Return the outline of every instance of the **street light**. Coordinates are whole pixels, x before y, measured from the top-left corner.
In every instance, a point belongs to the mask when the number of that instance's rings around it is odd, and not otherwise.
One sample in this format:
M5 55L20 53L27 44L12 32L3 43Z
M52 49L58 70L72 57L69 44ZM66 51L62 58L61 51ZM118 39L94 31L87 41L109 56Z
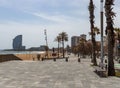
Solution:
M47 36L47 32L45 28L44 32L46 44L46 55L48 59L48 45Z
M103 0L100 1L101 5L100 4L101 8L100 6L101 10L100 12L101 14L100 13L101 17L100 15L101 21L100 19L101 23L101 63L103 63L104 54L103 45Z

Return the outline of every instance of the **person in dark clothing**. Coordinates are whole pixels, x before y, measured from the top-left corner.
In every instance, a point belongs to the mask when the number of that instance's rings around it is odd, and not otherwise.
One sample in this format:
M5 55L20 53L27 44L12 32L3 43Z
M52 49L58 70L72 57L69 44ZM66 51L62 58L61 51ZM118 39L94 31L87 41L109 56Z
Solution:
M40 61L40 57L41 57L39 53L37 56L38 61Z

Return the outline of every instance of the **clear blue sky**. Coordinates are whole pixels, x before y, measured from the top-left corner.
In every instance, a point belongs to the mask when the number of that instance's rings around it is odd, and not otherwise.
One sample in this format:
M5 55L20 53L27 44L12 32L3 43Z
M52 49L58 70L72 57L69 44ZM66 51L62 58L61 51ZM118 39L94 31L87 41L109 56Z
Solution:
M86 35L90 31L89 16L88 8L89 0L0 0L0 45L0 49L3 49L12 48L12 41L15 36L22 34L23 36L23 45L27 46L27 48L34 46L37 47L45 44L44 29L47 29L48 38L48 42L50 47L56 46L57 48L57 44L58 43L54 42L54 39L58 34L59 33L63 31L67 32L69 36L69 41L70 39L70 37L74 35L79 35L85 33ZM120 12L119 8L120 0L115 0L115 3L114 10L117 14L116 13L115 23L114 27L120 27ZM99 18L100 6L100 0L94 0L94 3L96 7L95 10L95 26L97 26L100 28L99 22L100 22ZM70 44L70 40L68 43Z

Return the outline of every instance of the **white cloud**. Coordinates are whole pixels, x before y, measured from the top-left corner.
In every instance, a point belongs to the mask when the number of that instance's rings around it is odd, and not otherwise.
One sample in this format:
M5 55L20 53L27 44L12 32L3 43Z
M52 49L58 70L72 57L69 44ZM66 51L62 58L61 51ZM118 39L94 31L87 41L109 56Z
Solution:
M64 16L57 16L59 15L53 16L52 14L52 16L44 14L38 13L34 13L32 14L46 20L58 22L66 22L66 17Z

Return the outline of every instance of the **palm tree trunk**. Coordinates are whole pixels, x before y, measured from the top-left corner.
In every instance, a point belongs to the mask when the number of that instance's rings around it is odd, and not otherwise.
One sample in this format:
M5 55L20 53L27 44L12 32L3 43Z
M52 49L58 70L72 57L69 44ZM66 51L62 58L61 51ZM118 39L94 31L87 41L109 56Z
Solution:
M94 63L92 64L96 66L97 65L96 58L95 47L96 49L95 38L95 34L93 30L94 28L94 17L95 19L94 14L94 7L95 9L93 2L93 0L90 0L89 8L90 18L90 23L91 29L91 33L92 47L92 58L91 62Z
M95 35L93 35L93 65L96 66L97 66L96 55L96 46Z
M113 58L114 60L113 56L114 42L115 41L114 38L114 32L113 23L113 19L114 15L115 15L113 11L112 12L113 8L112 5L114 5L114 0L106 0L105 3L105 9L106 15L105 13L106 17L106 24L107 22L106 32L108 39L108 76L114 76L115 74L114 63L114 61Z
M92 42L92 58L91 62L92 62L94 66L97 66L96 53L95 52L96 48L96 44L95 35L93 31L94 25L92 20L91 22L91 30L92 36L91 34Z
M59 41L58 43L58 59L59 57Z
M63 59L65 57L64 52L64 40L62 41L63 51Z
M112 33L109 29L108 31L108 76L114 76L115 75L114 62L113 60L114 56L113 58L114 49L114 45L110 43L113 42L112 39L111 34L112 36Z

